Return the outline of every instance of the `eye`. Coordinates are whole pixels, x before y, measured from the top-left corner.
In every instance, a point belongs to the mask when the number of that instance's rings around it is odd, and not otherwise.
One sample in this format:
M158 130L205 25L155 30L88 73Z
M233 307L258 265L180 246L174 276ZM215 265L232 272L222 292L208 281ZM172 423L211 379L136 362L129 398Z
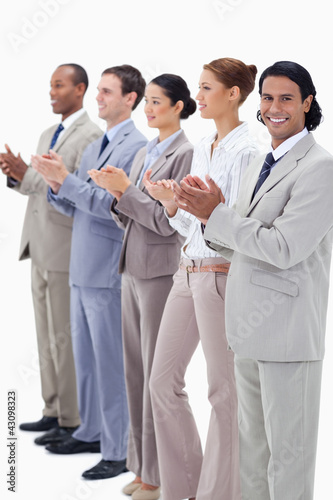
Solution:
M153 101L154 106L155 105L158 105L159 103L159 101L155 101L157 100Z

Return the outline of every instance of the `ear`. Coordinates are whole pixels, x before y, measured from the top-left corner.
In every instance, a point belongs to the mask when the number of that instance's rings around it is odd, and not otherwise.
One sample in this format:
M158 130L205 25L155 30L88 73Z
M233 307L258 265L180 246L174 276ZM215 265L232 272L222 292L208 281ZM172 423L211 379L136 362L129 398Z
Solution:
M86 85L82 82L76 85L76 94L79 96L83 96L86 90Z
M230 89L229 96L230 100L235 100L239 98L240 94L240 88L238 86L234 86Z
M181 100L179 100L179 102L178 100L174 106L175 115L176 114L180 114L182 111L184 107L184 102Z
M304 110L305 113L308 113L311 107L311 106L313 99L313 95L309 95L303 102Z
M137 98L137 94L134 90L126 95L127 101L127 103L132 110Z

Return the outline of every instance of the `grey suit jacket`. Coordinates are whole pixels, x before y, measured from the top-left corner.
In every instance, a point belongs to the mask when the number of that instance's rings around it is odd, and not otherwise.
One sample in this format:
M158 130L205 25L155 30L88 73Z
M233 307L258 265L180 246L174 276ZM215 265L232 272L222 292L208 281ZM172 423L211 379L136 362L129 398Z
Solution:
M119 263L119 272L127 271L136 278L147 279L174 274L179 266L180 249L184 240L175 229L171 227L165 215L163 206L157 201L150 197L142 182L137 189L136 184L143 166L146 153L146 147L138 152L134 160L129 179L134 183L127 189L118 202L114 200L111 210L113 216L119 227L126 228ZM172 179L179 181L190 172L193 153L193 147L186 137L183 131L170 145L166 150L153 164L151 177L152 181L163 179Z
M236 206L232 209L220 204L214 211L208 221L204 235L212 247L232 262L227 284L226 301L226 326L228 340L233 351L241 356L268 361L295 361L318 360L323 359L332 243L333 211L332 195L333 177L333 157L315 142L312 134L308 134L295 145L279 162L251 202L251 198L263 161L263 157L256 159L249 167L244 176Z
M121 288L121 277L118 272L118 265L123 235L123 230L118 228L109 211L114 197L104 189L97 186L87 173L88 170L94 168L98 169L107 164L122 168L129 174L133 160L138 150L146 144L147 140L136 128L132 120L121 127L105 149L100 157L98 157L102 141L102 137L90 144L84 152L79 169L73 174L67 176L59 191L58 196L52 195L50 189L48 193L48 200L59 211L67 216L74 217L70 266L70 283L77 286L97 288Z
M68 272L72 226L72 220L58 213L54 208L50 206L46 199L48 187L41 175L29 166L21 183L14 185L9 180L8 186L29 197L22 233L19 255L20 260L31 258L35 264L45 270L61 272ZM88 144L103 134L99 127L89 119L88 115L85 111L64 133L54 147L54 151L61 155L67 168L71 172L78 168L83 151ZM44 154L48 152L53 135L58 126L58 123L44 131L40 138L36 154Z

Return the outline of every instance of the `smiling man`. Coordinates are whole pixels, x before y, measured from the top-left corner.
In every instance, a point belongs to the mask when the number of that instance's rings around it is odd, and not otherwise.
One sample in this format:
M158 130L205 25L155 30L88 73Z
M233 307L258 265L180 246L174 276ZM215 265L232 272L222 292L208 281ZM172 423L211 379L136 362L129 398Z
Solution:
M44 177L51 187L48 194L48 200L59 212L74 218L70 264L71 306L71 322L81 424L69 438L59 443L50 442L46 449L55 454L71 454L101 451L102 459L93 467L83 473L83 477L94 480L114 477L126 471L126 460L128 429L128 414L123 363L121 324L121 276L118 272L118 264L123 237L123 232L112 219L110 209L114 198L109 192L95 184L87 172L92 168L99 169L108 164L122 168L128 175L135 155L146 143L146 139L136 128L130 114L141 101L145 88L145 82L139 70L129 65L123 65L106 69L102 74L98 87L97 101L100 117L106 121L106 131L103 137L90 144L84 152L79 169L74 173L69 173L60 155L50 151L51 159L36 155L32 160L32 164Z
M179 206L200 218L206 225L204 236L208 244L231 262L226 295L226 329L229 345L235 353L235 371L239 404L240 451L242 494L243 500L312 500L313 496L322 366L325 346L325 333L333 231L333 210L332 197L333 175L333 157L318 145L310 132L320 124L322 116L311 77L306 69L293 62L281 61L266 69L258 82L261 101L258 117L267 127L271 137L271 151L265 159L256 159L245 173L236 205L232 208L225 206L223 195L214 182L207 177L208 189L200 179L189 178L174 186L176 199Z
M51 429L58 438L69 435L80 423L77 401L75 374L70 327L68 274L72 225L72 220L60 214L48 204L46 199L48 187L41 175L24 162L20 155L15 156L7 144L5 153L0 154L0 165L3 173L7 175L7 186L28 197L28 201L22 234L19 257L20 260L31 258L31 280L40 367L42 395L45 404L41 420L20 424L21 429L31 431L47 431ZM77 64L66 64L58 67L52 75L50 93L52 107L55 114L61 115L61 123L48 128L41 136L37 149L37 154L47 154L50 147L62 155L69 171L73 172L79 165L82 153L86 146L100 136L102 132L97 125L92 122L83 108L83 98L88 86L88 78L85 70Z

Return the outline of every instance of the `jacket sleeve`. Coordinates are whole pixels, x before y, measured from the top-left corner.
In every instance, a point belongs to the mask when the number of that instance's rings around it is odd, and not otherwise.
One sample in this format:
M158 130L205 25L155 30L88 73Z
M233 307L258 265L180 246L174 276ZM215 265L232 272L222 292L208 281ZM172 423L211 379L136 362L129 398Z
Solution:
M260 260L282 269L287 269L307 259L316 249L320 243L333 226L333 205L331 199L333 180L333 159L326 157L317 162L314 168L303 168L298 178L292 187L289 199L271 225L268 226L254 217L241 217L237 211L222 204L218 205L208 220L204 234L204 238L210 242L210 247L223 254L224 249L233 250L252 258ZM275 200L271 198L271 203Z
M135 221L154 232L162 236L169 236L177 231L170 225L165 213L164 208L158 201L151 198L145 189L142 191L132 183L127 189L120 199L117 204L117 210L122 214ZM193 152L193 148L188 148L183 153L168 159L172 162L169 172L169 178L172 178L178 182L189 173L191 165Z

